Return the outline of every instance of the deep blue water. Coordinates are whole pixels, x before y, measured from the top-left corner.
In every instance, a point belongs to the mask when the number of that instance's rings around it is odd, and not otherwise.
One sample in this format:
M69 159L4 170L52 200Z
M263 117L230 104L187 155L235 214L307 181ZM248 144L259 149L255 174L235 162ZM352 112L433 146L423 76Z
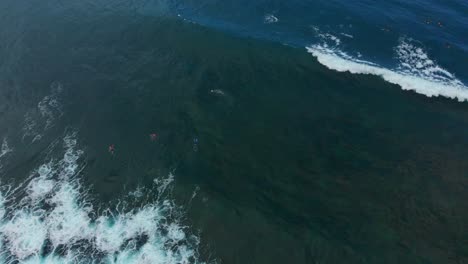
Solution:
M398 69L400 62L396 53L402 42L411 42L415 49L421 48L424 54L439 67L445 69L465 84L461 85L465 90L468 77L466 66L468 59L468 6L466 1L453 1L292 1L207 1L203 2L191 1L179 5L177 11L181 17L203 25L228 31L240 35L266 39L297 47L304 47L325 41L332 42L329 48L343 51L356 58L376 63L390 69ZM334 40L328 39L332 36L339 38L340 44L336 46ZM268 17L274 17L274 21L268 21ZM428 60L424 57L421 62ZM421 73L425 69L419 69Z

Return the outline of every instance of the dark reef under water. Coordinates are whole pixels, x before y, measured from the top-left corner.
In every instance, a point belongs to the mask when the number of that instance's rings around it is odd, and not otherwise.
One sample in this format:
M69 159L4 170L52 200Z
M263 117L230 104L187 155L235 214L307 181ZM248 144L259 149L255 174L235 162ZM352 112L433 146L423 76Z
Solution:
M23 175L52 140L62 134L65 127L78 128L80 141L87 148L84 181L97 201L110 201L139 184L149 184L154 178L173 171L177 178L173 193L177 202L186 208L185 222L194 230L200 230L202 257L225 263L461 263L468 261L468 212L466 206L468 194L468 104L441 98L431 98L405 91L374 76L339 73L326 69L304 50L246 38L236 38L189 23L162 17L129 16L124 13L96 17L89 15L52 15L30 20L21 37L21 50L14 65L2 66L0 101L2 106L0 133L6 134L21 128L20 120L25 110L49 92L51 84L58 81L63 84L64 115L49 135L37 144L17 147L16 160L4 168L9 179ZM158 132L158 142L148 144L148 133ZM116 144L115 156L107 154L108 144ZM21 142L20 134L11 136L13 142ZM193 190L199 191L192 200Z

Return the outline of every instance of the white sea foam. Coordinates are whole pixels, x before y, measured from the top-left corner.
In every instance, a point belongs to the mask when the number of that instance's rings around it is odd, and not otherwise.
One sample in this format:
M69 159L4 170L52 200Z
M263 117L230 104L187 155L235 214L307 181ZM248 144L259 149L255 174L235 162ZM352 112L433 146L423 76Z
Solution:
M9 147L8 141L6 137L4 137L2 143L0 151L0 158L4 157L5 156L11 152L13 151L13 149Z
M280 20L274 15L272 14L268 14L264 16L264 23L269 24L276 23Z
M33 143L41 139L42 135L38 132L38 125L36 120L34 117L34 112L32 111L28 111L24 116L23 135L23 139L31 137L31 142Z
M196 197L200 189L201 188L197 185L192 193L190 200L190 202Z
M38 102L37 106L26 113L24 117L25 118L23 128L23 140L26 138L31 138L31 142L33 143L42 139L43 133L48 130L54 126L56 120L63 116L63 107L60 101L60 96L63 90L62 85L58 82L54 82L51 86L51 90L50 94L45 96Z
M33 178L29 184L28 185L27 189L29 198L33 201L39 201L41 200L48 194L52 191L56 183L55 181L41 177L37 177L39 178Z
M62 112L61 105L58 100L57 95L56 93L52 93L51 95L46 96L39 102L37 106L41 115L45 120L45 125L44 129L46 130L52 127L53 125L54 120L62 115Z
M401 39L399 44L395 49L398 61L398 66L394 69L390 69L365 60L358 59L341 50L339 46L341 42L334 39L337 38L329 34L318 34L322 40L321 43L306 47L307 51L311 53L322 64L328 68L334 70L341 72L349 72L355 74L370 74L379 76L391 83L399 85L404 90L411 90L429 97L438 96L442 96L463 101L468 101L468 87L459 80L452 74L438 65L435 61L431 60L425 51L420 47L414 41L406 39Z
M80 184L79 177L83 167L80 165L83 153L77 146L76 134L69 134L63 140L63 154L61 158L50 159L33 171L27 181L15 189L3 187L0 193L0 248L0 263L72 263L165 263L199 263L197 250L198 238L187 234L187 227L181 225L176 213L178 210L174 203L164 195L174 180L174 175L170 174L167 178L154 180L154 186L150 188L137 188L138 195L132 197L136 199L143 197L156 197L151 201L136 208L122 206L115 208L101 208L100 213L88 202L87 195ZM142 195L143 191L149 193L152 189L157 195Z
M0 152L0 171L3 167L5 158L7 158L8 154L12 152L13 150L9 145L6 137L4 137L1 145Z
M333 44L337 46L341 44L341 40L337 37L329 33L321 33L317 35L324 41L324 45L328 45L327 42L327 41L331 41L332 43Z
M5 238L6 246L8 249L17 259L22 260L30 256L39 254L47 237L47 231L46 226L41 219L42 215L41 212L30 211L26 209L13 212L13 216L1 227L1 233Z
M174 176L171 172L167 178L159 179L155 179L154 182L158 187L157 186L158 192L161 195L165 193L167 189L171 184L174 180Z
M345 33L340 33L341 35L346 37L349 38L353 39L354 37L355 36Z

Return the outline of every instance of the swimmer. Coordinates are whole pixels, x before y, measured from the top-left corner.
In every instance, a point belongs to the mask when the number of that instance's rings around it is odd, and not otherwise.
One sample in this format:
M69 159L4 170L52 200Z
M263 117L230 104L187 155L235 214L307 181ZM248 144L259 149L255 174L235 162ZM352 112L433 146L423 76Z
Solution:
M111 144L108 148L109 154L110 152L113 156L114 155L115 149L115 148L114 144Z
M194 152L198 152L198 138L194 138L193 141L193 148Z
M149 135L150 139L152 142L156 141L157 138L157 134L155 133L153 133Z

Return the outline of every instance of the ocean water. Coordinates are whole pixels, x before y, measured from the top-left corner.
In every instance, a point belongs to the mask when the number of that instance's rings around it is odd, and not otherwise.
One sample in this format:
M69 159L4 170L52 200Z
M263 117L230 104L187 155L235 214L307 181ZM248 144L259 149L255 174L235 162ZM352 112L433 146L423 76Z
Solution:
M264 0L260 1L118 0L35 0L25 1L0 0L0 263L378 263L464 263L468 261L468 61L468 4L464 1L356 1Z

